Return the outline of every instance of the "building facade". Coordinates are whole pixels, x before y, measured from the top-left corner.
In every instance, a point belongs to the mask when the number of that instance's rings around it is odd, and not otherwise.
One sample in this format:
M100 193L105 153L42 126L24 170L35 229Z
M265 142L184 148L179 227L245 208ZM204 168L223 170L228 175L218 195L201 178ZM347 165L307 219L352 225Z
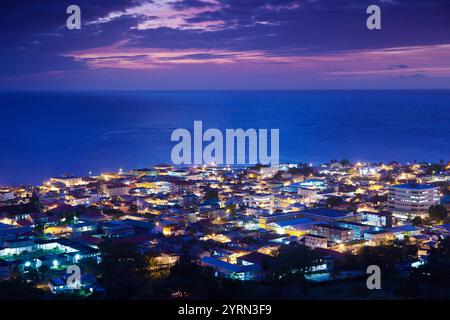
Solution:
M403 220L410 220L416 217L426 218L428 215L428 209L433 205L438 205L440 202L439 191L439 187L423 184L407 183L409 184L402 184L389 187L388 202L388 209L392 212L393 216Z

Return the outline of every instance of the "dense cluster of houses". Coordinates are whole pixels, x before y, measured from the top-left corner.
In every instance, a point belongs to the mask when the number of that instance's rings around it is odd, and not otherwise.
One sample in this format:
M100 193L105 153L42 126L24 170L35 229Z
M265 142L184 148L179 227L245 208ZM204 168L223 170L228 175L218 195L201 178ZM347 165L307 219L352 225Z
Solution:
M413 263L425 263L429 249L435 245L439 237L449 236L450 226L442 223L425 227L413 222L415 218L427 219L429 206L442 205L449 209L450 198L443 193L450 178L450 167L446 166L442 171L429 173L429 164L350 164L334 162L316 166L285 164L274 167L258 166L248 167L204 165L183 168L166 165L159 165L143 169L103 173L97 176L82 177L66 176L52 178L39 187L0 187L0 278L8 278L15 269L23 273L35 270L48 272L45 284L54 293L72 290L66 284L67 277L66 268L86 259L101 262L100 242L108 240L132 245L142 252L153 252L157 258L157 268L171 268L182 254L187 254L199 265L213 268L217 276L242 280L261 280L264 276L263 265L269 263L281 245L297 242L321 253L322 258L307 271L312 275L329 273L335 256L345 252L356 252L361 247L407 237L420 245L420 260ZM101 290L96 281L96 275L84 272L81 283L89 291Z

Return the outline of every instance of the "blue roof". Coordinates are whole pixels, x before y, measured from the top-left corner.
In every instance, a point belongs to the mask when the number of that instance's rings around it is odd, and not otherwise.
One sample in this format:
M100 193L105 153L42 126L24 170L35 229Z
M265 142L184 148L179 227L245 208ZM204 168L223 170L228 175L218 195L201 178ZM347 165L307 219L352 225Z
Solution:
M204 257L200 260L203 262L212 266L233 272L238 273L255 270L257 270L260 268L257 264L244 266L242 265L232 264L224 261L209 257Z
M324 208L316 208L318 209L314 209L302 211L302 213L308 214L312 214L314 215L328 217L333 218L337 218L346 216L351 213L348 211L336 210Z
M144 221L129 219L124 219L123 222L134 227L147 229L155 227L153 223L148 221Z
M14 226L7 224L0 223L0 229L10 229L15 228Z
M392 186L392 188L405 188L417 190L421 190L433 188L435 187L433 185L425 184L410 183L406 183L404 184L400 184Z
M305 180L299 184L304 183L324 183L324 180L320 179L309 179Z
M88 226L95 226L98 224L94 222L82 222L80 223L76 223L71 225L72 228L80 228Z
M53 278L50 280L53 285L58 286L63 286L67 284L64 281L58 277L54 277L56 278Z
M387 229L388 231L393 232L411 232L420 230L416 227L411 225L404 225L402 226L394 227Z
M437 226L434 228L440 228L440 229L442 228L448 231L450 231L450 224L444 224L442 225Z
M298 219L294 219L284 220L276 222L276 224L282 227L294 225L301 224L306 224L314 222L311 219L307 218L296 218Z

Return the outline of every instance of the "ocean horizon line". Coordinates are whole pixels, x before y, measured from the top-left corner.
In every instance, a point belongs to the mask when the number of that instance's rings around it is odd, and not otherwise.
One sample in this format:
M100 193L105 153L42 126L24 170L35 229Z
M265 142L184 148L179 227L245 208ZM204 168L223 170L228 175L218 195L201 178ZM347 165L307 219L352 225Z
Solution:
M109 89L60 89L46 90L48 89L40 90L41 89L8 90L0 89L0 93L48 93L71 92L75 93L94 92L116 93L127 92L260 92L305 92L327 91L334 92L350 92L354 91L359 92L384 92L393 92L397 91L401 92L422 91L450 91L450 88L385 88L381 89L377 88L347 88L343 89L335 88L321 88L299 89L263 89L265 88L257 89L213 89L116 89L113 88Z

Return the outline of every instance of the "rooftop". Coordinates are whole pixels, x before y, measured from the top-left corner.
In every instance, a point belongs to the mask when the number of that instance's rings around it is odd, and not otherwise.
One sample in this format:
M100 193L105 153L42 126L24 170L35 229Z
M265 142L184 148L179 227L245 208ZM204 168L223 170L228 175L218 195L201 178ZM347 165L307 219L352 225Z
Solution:
M314 221L308 218L298 218L296 219L292 219L280 221L276 222L277 225L281 227L292 226L292 225L305 224L309 224L314 223Z
M321 228L325 228L334 230L343 231L350 231L351 229L329 224L321 223L322 224L317 224L314 226Z
M419 190L423 190L428 189L435 188L435 186L427 184L410 183L406 183L404 184L400 184L392 186L391 188L400 189L406 189Z
M344 217L350 214L352 212L346 211L329 209L325 208L316 208L318 209L314 209L302 211L302 213L307 214L331 218L337 218Z
M230 272L239 273L249 271L256 270L260 267L257 265L247 265L245 266L241 265L233 264L217 259L209 257L203 257L201 260L203 263L214 267L229 271Z

